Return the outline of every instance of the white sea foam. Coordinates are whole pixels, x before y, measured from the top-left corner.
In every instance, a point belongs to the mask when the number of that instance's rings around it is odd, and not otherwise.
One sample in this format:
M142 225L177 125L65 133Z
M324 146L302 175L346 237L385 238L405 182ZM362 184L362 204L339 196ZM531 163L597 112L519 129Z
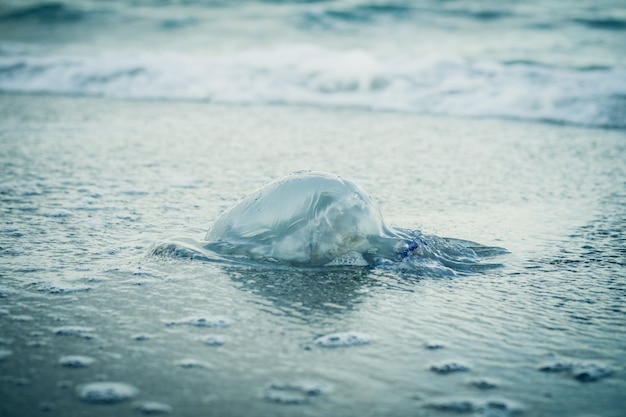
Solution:
M368 344L372 342L372 337L364 333L348 331L350 332L342 332L329 334L318 337L313 341L314 344L321 347L331 348L338 347L348 347Z
M0 90L15 92L37 92L85 95L96 95L132 99L200 100L221 103L254 104L288 104L343 107L476 117L499 117L625 128L626 94L626 71L608 68L592 69L556 68L529 62L513 63L473 61L451 56L410 56L380 57L368 51L357 49L339 50L304 44L235 52L228 54L204 56L169 52L157 53L144 52L137 54L114 52L85 56L35 56L13 55L0 56Z
M77 387L77 394L81 400L89 403L100 404L112 404L125 401L133 397L139 391L133 386L125 383L115 382L94 382Z
M87 367L94 363L95 359L87 356L77 355L69 355L63 356L59 359L59 364L62 366L72 368L80 368Z

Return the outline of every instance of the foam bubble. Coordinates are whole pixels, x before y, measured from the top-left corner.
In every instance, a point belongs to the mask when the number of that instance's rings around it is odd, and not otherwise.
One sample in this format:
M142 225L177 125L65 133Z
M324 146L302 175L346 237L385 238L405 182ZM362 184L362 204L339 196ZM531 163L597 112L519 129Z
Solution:
M208 369L213 367L209 364L195 359L188 358L187 358L179 360L175 362L175 366L176 365L182 368L190 369L194 368L203 369Z
M52 329L54 334L62 336L73 336L87 338L92 338L93 336L92 332L94 331L94 328L81 326L62 326Z
M131 385L125 383L115 382L97 382L79 386L77 389L77 394L81 400L89 403L100 404L112 404L122 402L130 399L137 394L138 389Z
M30 384L30 380L28 378L9 376L11 375L0 375L0 381L9 383L10 384L16 386L26 386Z
M466 372L470 369L467 365L457 362L443 362L445 363L435 364L430 367L430 370L438 374L445 375L453 373L462 372Z
M204 344L210 346L220 346L224 344L226 340L224 336L218 335L207 335L201 339Z
M488 379L478 379L476 380L469 381L470 385L482 390L487 390L496 388L498 385L495 381Z
M73 382L69 380L59 380L58 382L57 380L56 386L61 389L69 389L73 387Z
M555 362L555 363L543 365L539 368L540 371L545 372L556 373L568 371L572 369L573 365L572 363L568 362Z
M11 290L7 288L4 288L0 287L0 298L6 298L14 294L14 291Z
M142 401L134 404L135 408L144 414L149 415L169 414L172 410L172 407L166 404L158 402L152 401Z
M62 356L59 360L59 364L65 367L74 368L81 368L90 366L91 364L95 362L95 359L87 356L75 355L68 355L66 356Z
M4 349L0 349L0 362L1 362L6 358L11 355L12 355L12 351Z
M68 210L64 209L46 209L48 210L43 210L42 209L41 214L45 216L45 217L60 218L70 217L74 215L74 213Z
M351 252L336 258L325 265L327 266L366 266L369 264L361 254L352 250Z
M176 320L166 320L162 321L168 326L179 325L187 325L199 327L208 327L212 328L219 327L226 327L232 324L233 320L227 317L219 316L202 316L200 317L189 317Z
M468 400L442 400L438 401L434 401L427 404L425 407L440 411L460 413L466 413L474 411L478 409L478 405L474 401Z
M92 288L88 286L82 286L68 285L56 283L44 283L39 286L37 290L41 292L45 292L49 294L62 295L66 294L70 294L78 292L83 292L90 291Z
M44 412L50 412L55 410L56 409L56 405L54 403L48 402L43 402L39 404L39 409Z
M286 382L274 383L265 391L264 398L269 401L281 404L292 405L307 404L312 402L315 398L328 392L329 388L327 385L319 383L306 381L298 381L294 382Z
M369 335L362 333L348 331L350 332L344 332L334 333L318 337L319 338L314 339L313 343L318 346L327 348L344 347L348 347L367 344L371 343L373 339Z
M33 317L29 315L14 315L10 316L13 321L24 322L28 322L33 321Z
M595 364L578 364L573 367L571 372L572 376L577 380L583 382L593 382L611 376L613 372L610 368Z
M491 417L508 417L520 414L524 410L521 406L514 402L508 400L502 399L492 399L487 401L480 404L480 415L483 415Z
M578 363L566 361L557 361L557 362L541 366L539 370L543 372L556 373L560 373L568 375L577 380L583 382L593 382L610 376L613 374L613 370L606 366L593 363Z
M508 400L496 399L482 401L471 399L456 399L444 399L432 401L426 404L425 407L439 411L458 413L474 413L479 416L500 417L509 417L519 414L522 410L520 406Z
M38 348L47 346L48 344L46 341L42 340L35 339L27 342L27 346L35 348Z
M436 342L428 342L424 344L424 347L429 350L439 350L444 348L444 346L442 343Z

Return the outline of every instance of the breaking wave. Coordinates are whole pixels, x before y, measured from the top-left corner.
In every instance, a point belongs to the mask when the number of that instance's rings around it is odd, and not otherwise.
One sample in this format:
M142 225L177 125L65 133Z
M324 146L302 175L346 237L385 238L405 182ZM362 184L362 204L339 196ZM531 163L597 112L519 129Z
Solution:
M6 53L0 56L0 91L9 92L102 96L129 99L201 100L217 103L309 105L324 107L337 107L470 117L496 117L626 129L626 71L605 67L577 68L557 68L526 61L504 62L477 62L456 57L434 56L382 58L363 50L336 50L310 45L293 45L288 47L252 50L217 56L200 56L172 53L103 53L97 56L37 56Z

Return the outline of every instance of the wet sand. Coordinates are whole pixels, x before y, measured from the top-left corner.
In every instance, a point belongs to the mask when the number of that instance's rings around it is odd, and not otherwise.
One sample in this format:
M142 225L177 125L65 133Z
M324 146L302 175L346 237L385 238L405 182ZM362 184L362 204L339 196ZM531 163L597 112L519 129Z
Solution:
M0 415L136 415L160 412L186 416L303 415L473 415L581 415L620 416L625 406L624 256L626 132L495 120L476 120L312 108L213 105L205 103L139 101L4 94L0 96L0 164L2 171L0 190ZM304 168L333 172L355 181L375 199L388 223L509 249L502 269L461 277L420 276L401 270L354 269L329 272L257 269L148 256L152 245L176 235L200 239L220 212L243 196L269 181Z

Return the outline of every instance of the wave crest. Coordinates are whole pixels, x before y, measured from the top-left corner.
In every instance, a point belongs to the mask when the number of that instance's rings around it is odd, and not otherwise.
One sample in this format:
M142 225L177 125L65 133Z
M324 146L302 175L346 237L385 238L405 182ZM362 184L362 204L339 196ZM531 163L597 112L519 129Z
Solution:
M361 50L338 51L307 45L299 45L285 48L249 51L222 56L203 57L170 53L131 55L112 53L95 56L0 56L0 90L7 92L29 92L80 95L92 95L136 99L200 100L218 103L253 104L287 104L353 108L470 117L498 117L616 128L626 128L626 72L609 68L568 69L537 65L530 62L509 63L475 62L453 57L400 57L383 59Z

